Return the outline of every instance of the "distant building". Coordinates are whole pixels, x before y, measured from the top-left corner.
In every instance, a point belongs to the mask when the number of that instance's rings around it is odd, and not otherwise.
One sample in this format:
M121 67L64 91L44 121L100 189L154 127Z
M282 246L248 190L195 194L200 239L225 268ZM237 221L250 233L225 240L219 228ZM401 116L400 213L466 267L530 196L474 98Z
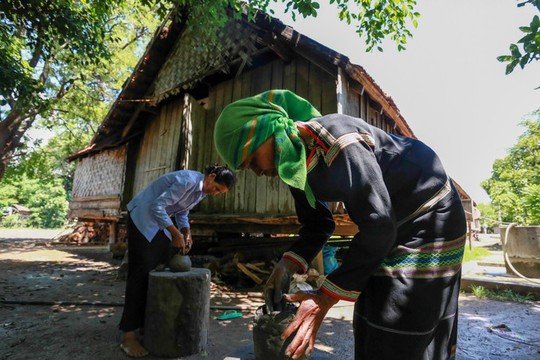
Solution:
M3 212L3 216L7 216L15 214L17 214L22 218L24 219L28 217L32 212L30 209L22 205L14 204L9 207L2 208Z

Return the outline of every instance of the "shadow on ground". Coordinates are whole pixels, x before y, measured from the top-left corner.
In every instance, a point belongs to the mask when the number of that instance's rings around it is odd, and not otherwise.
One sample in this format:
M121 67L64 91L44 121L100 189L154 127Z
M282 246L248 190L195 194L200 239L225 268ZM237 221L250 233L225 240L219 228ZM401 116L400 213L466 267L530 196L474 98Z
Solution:
M62 248L47 246L40 240L3 239L0 234L0 347L0 360L21 360L128 359L119 349L120 332L116 328L121 316L125 283L115 277L120 261L113 260L106 249ZM509 359L531 360L540 358L540 302L530 302L523 304L478 299L468 295L461 295L460 300L459 348L457 359L464 360L487 359ZM213 283L212 292L208 348L206 353L189 356L185 360L255 359L251 331L255 309L263 303L259 292L232 292ZM317 360L330 359L353 360L352 305L340 302L331 311L319 331L316 349L311 358ZM231 307L242 309L243 317L220 321L215 318ZM490 331L495 325L504 325L510 332Z

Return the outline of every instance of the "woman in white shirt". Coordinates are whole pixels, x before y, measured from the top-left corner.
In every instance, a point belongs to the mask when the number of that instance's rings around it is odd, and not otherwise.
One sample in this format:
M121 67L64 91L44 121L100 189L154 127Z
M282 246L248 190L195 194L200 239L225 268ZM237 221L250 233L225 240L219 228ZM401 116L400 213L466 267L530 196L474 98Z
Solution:
M133 198L127 205L128 211L127 227L128 231L128 246L129 258L124 311L119 327L123 332L121 348L129 357L142 357L148 354L136 337L135 331L144 326L144 321L149 272L161 264L167 264L171 255L171 248L177 248L185 254L191 249L192 241L188 219L189 211L207 195L226 193L234 184L236 180L234 173L227 166L209 165L205 168L205 174L196 171L186 170L175 171L161 176ZM176 227L171 219L171 215L175 215Z

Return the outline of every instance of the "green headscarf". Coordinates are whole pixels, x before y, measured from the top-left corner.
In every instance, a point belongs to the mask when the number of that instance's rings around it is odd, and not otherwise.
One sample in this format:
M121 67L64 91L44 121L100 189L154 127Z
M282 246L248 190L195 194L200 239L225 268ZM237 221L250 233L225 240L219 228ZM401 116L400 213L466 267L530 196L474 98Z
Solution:
M293 121L305 121L322 116L308 101L287 90L271 90L255 96L239 100L226 106L216 122L214 133L214 140L218 153L228 165L235 169L256 149L271 136L275 136L275 163L279 176L286 184L304 191L311 206L315 205L315 198L307 181L306 158L305 148L299 137L299 133Z

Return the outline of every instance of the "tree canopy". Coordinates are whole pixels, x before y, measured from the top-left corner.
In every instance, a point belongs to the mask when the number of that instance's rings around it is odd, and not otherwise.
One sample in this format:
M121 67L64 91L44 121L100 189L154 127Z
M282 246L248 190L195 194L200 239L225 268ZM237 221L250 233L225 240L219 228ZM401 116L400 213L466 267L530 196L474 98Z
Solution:
M496 160L493 165L491 178L482 183L482 187L486 190L495 206L500 212L502 222L516 222L526 225L540 225L540 110L538 110L523 121L522 125L525 129L524 133L520 136L517 142L509 151L505 158Z
M145 8L144 18L148 19L150 13L156 20L163 19L173 6L178 6L188 26L203 29L202 34L210 34L226 21L227 9L232 9L236 17L245 12L251 18L260 10L271 12L271 0L252 0L245 2L237 0L119 0L115 1L103 0L84 1L68 0L43 1L39 0L5 0L0 3L0 46L4 49L0 54L0 178L4 175L7 165L23 141L23 136L39 117L50 119L52 115L61 110L67 95L75 87L94 82L107 86L118 79L97 78L93 72L98 67L105 65L118 48L117 44L127 40L125 33L118 33L118 26L130 11ZM367 50L377 45L386 37L393 39L401 51L411 33L407 25L415 26L419 14L413 10L417 0L328 0L337 7L339 18L356 26L359 34L366 36ZM293 16L315 17L320 6L316 0L272 0L284 3ZM131 17L133 27L137 27L137 18ZM64 118L52 116L56 120Z
M149 38L161 21L145 6L134 0L127 0L109 14L105 24L107 53L98 61L89 61L82 65L68 62L71 50L57 50L61 59L50 60L54 65L41 89L42 93L36 93L40 102L25 109L23 106L14 108L20 110L23 117L28 115L28 111L40 114L21 122L12 121L16 116L9 117L14 110L5 105L2 109L2 132L6 131L19 136L8 138L12 141L21 141L10 156L11 164L6 170L0 189L0 207L16 204L21 204L30 208L33 212L32 216L26 221L25 225L40 227L58 226L65 221L75 165L64 160L68 156L87 145L121 88L123 83L140 57ZM31 126L49 129L55 135L45 144L27 139L23 133ZM70 78L69 85L59 97L54 95L60 81ZM20 78L21 85L24 81L33 82L42 69L38 63L27 80ZM14 103L25 104L24 96L16 99L12 97ZM4 219L3 224L23 225L17 222ZM27 196L34 190L36 196ZM7 72L3 72L2 76L7 76ZM4 147L10 147L9 141ZM18 127L17 131L9 132Z
M22 181L31 184L34 179L39 179L48 186L61 186L65 192L62 196L69 198L73 166L69 166L61 159L88 143L139 58L150 35L173 7L178 7L187 26L204 34L211 34L223 24L231 13L236 17L244 15L251 19L261 10L273 15L272 7L278 3L283 4L292 17L317 17L321 1L307 0L96 0L87 1L67 0L2 0L0 4L0 129L0 178L3 190ZM420 16L416 9L417 0L327 0L335 7L338 18L354 27L365 43L365 50L381 49L383 39L391 39L399 50L403 50ZM511 47L511 54L498 60L508 63L506 72L511 72L518 64L522 67L539 57L539 21L536 15L530 25L520 28L526 35ZM34 126L46 127L56 134L50 146L30 143L25 134ZM0 194L0 201L7 199L22 201L22 195L7 190ZM534 6L540 11L540 0L525 0L518 6ZM60 194L51 190L50 194Z
M506 70L506 74L512 73L518 64L523 69L527 64L540 59L540 17L535 15L528 26L523 26L519 28L524 34L522 38L518 40L516 44L511 44L509 48L511 54L499 56L497 59L501 62L507 63ZM527 0L516 5L519 7L523 7L527 5L532 5L540 12L540 0Z

